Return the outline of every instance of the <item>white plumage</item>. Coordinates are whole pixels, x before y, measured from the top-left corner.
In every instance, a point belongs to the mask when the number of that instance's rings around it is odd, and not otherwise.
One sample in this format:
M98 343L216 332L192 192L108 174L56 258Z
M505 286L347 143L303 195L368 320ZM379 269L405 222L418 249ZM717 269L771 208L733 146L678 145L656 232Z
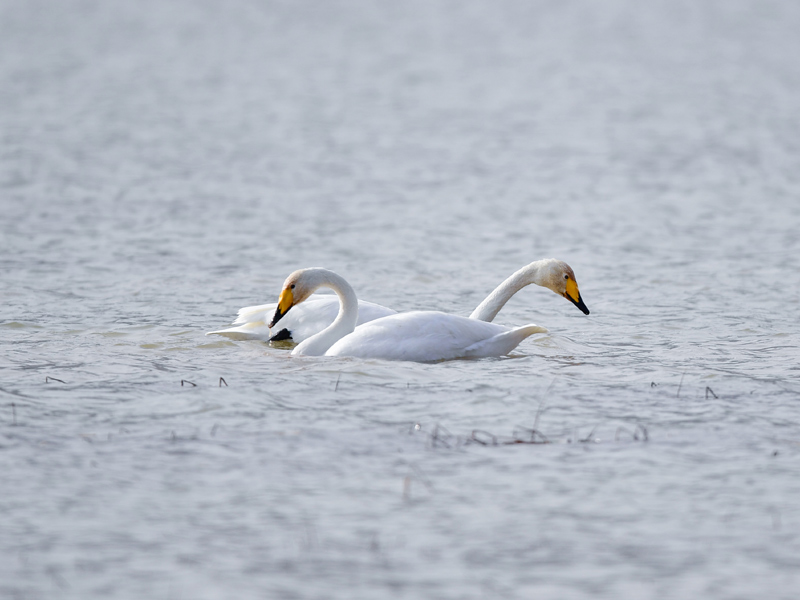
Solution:
M340 339L325 352L325 356L346 356L390 360L401 360L421 362L466 358L494 357L508 354L524 339L532 334L546 332L546 328L531 324L516 329L455 315L432 311L414 311L381 318L356 327L354 331Z

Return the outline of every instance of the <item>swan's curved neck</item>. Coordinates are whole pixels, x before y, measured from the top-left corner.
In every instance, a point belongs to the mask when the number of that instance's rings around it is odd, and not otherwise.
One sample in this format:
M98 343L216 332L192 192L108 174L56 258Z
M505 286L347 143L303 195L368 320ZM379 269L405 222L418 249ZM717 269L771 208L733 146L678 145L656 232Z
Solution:
M331 325L302 342L292 350L292 355L300 355L321 356L338 340L354 331L358 318L358 300L354 290L346 280L332 271L322 270L318 284L314 289L321 287L327 287L333 290L339 298L340 304L339 311L336 318Z
M484 321L491 322L511 297L522 288L532 283L539 285L545 285L541 273L541 268L549 261L541 260L529 264L515 272L490 293L478 306L470 316L470 318Z

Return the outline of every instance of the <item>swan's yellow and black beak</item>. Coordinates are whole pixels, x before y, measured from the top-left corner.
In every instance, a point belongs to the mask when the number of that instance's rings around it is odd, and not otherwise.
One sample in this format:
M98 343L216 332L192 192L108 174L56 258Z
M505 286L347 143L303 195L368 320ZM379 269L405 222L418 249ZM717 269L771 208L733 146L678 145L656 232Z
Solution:
M271 322L270 321L269 328L274 327L277 322L289 311L294 304L293 291L288 287L283 289L280 295L277 307Z
M569 279L566 284L566 291L564 295L567 299L578 307L586 315L591 313L584 303L581 297L577 284L573 279Z

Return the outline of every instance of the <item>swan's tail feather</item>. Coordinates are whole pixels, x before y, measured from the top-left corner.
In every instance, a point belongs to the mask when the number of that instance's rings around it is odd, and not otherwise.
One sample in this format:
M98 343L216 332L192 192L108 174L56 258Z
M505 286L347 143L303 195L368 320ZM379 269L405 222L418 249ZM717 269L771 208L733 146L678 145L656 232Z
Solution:
M234 322L232 323L233 327L206 333L206 335L220 335L236 341L249 340L269 340L270 336L270 331L266 321L274 310L275 303L262 305L245 307L240 309Z
M237 316L232 325L239 325L254 322L265 322L274 312L276 304L274 303L269 304L245 307L238 310Z
M243 324L237 327L214 331L206 333L206 335L219 335L235 341L252 340L261 340L268 341L270 337L270 331L265 322L260 322L256 321Z
M464 351L464 356L476 358L501 356L509 353L515 348L526 338L536 333L547 333L547 329L538 325L530 324L505 332L496 335L490 338L482 340L467 347Z

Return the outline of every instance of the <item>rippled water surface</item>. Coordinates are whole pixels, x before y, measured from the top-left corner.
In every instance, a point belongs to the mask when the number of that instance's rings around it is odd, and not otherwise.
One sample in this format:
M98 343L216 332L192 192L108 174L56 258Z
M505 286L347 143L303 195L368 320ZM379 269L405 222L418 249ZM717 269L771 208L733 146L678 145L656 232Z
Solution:
M800 585L800 323L800 4L774 1L368 2L2 0L0 4L0 545L0 595L4 598L343 598L795 598ZM286 275L299 267L324 265L349 279L360 297L401 310L434 309L467 315L497 283L530 261L551 255L572 265L591 316L535 285L518 293L495 320L502 324L538 323L549 328L505 358L429 364L290 357L287 348L203 336L229 323L239 307L275 300Z

